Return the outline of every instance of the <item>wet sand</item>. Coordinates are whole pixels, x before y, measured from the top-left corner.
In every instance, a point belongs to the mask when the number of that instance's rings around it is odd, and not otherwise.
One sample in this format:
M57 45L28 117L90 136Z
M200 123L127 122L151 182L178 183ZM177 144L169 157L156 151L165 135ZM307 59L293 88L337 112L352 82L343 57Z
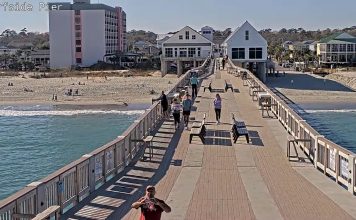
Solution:
M275 89L286 96L291 100L297 104L301 106L313 106L313 108L356 108L356 93L351 87L342 84L338 82L333 79L325 78L313 75L314 74L295 72L287 71L286 76L274 77L268 77L266 84L271 88Z

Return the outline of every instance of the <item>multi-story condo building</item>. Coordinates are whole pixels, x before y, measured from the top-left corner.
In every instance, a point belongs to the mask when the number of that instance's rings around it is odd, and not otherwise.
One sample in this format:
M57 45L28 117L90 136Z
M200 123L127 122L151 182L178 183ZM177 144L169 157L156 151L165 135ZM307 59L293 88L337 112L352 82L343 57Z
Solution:
M317 54L319 58L319 64L329 65L336 64L334 65L356 64L356 37L346 33L337 33L321 40L317 44Z
M91 4L89 0L74 0L73 4L65 2L57 3L49 3L49 23L50 45L50 64L51 68L69 68L73 66L81 66L85 67L95 64L100 60L104 60L111 55L126 51L126 15L121 7L112 7L102 4Z

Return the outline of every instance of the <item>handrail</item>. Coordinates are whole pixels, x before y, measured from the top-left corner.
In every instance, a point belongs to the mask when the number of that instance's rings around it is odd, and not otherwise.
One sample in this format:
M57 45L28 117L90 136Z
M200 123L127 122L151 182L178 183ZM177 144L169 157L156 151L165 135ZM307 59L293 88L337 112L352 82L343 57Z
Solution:
M40 213L53 206L60 206L60 214L70 207L74 206L92 193L103 184L110 179L124 170L124 169L136 156L142 143L130 141L140 139L148 135L154 130L161 121L162 115L160 102L154 102L148 110L143 114L120 136L100 147L54 172L41 180L32 183L5 199L0 201L0 220L13 219L16 215L22 217L32 217ZM177 87L179 87L186 84L191 71L187 71L170 91L171 92L175 91ZM209 61L205 60L204 65Z
M251 72L247 70L236 66L229 58L228 62L230 66L238 71L242 70L247 73L247 78L259 86L261 90L268 93L271 97L272 106L271 107L272 112L275 114L280 122L285 128L295 139L304 140L311 140L309 141L299 141L298 146L304 150L304 151L313 162L315 167L324 172L324 174L333 176L336 182L346 187L350 193L356 194L356 154L333 142L324 137L305 121L301 118L299 114L273 92Z

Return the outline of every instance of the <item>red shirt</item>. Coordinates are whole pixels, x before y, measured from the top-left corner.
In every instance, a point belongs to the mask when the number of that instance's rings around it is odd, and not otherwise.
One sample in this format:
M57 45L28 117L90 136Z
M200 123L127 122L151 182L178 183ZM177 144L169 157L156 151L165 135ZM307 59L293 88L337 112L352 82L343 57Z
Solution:
M163 211L163 210L160 206L156 205L154 205L154 209L153 210L149 209L148 204L146 206L146 204L141 206L141 213L140 220L159 220L161 219L161 215ZM155 200L159 200L158 201L163 203L163 201L158 199Z

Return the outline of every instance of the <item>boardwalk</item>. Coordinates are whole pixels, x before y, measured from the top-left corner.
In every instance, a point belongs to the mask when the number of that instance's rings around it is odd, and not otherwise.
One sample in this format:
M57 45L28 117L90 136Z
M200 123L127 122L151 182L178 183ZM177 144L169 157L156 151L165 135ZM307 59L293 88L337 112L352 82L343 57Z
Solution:
M189 144L189 131L183 130L174 131L173 122L168 120L162 123L154 138L154 157L152 161L139 161L127 168L122 176L113 179L92 195L67 213L63 218L78 219L139 219L140 211L130 209L131 203L143 195L145 186L149 184L155 184L157 188L157 197L165 200L172 208L172 213L163 213L163 219L297 219L354 219L356 215L355 205L356 201L353 197L333 183L323 176L320 177L325 187L319 188L317 172L307 160L303 163L289 163L284 152L287 134L281 127L277 120L270 118L262 118L256 103L251 100L247 88L243 86L241 80L220 70L216 75L211 76L213 86L217 88L223 88L224 80L229 80L235 89L234 93L230 91L221 94L223 100L222 123L218 125L215 122L215 115L212 103L215 93L205 92L201 89L194 105L196 110L193 114L197 120L201 120L205 112L207 116L207 132L205 146L198 137ZM240 119L245 121L250 134L250 145L246 142L245 138L241 138L234 144L231 139L231 113ZM329 195L324 189L332 190Z

